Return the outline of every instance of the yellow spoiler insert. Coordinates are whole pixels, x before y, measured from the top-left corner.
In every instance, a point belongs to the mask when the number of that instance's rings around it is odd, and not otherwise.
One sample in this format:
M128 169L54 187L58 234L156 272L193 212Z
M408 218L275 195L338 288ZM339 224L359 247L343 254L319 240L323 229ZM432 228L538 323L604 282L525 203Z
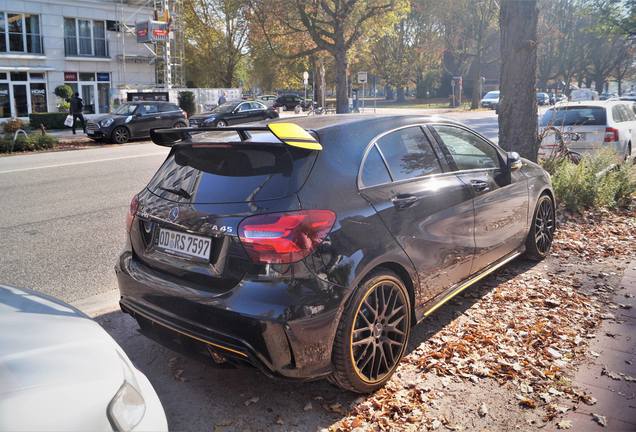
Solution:
M267 126L272 133L280 140L287 145L312 150L322 150L321 144L308 132L297 124L291 123L278 122L274 123L269 123Z

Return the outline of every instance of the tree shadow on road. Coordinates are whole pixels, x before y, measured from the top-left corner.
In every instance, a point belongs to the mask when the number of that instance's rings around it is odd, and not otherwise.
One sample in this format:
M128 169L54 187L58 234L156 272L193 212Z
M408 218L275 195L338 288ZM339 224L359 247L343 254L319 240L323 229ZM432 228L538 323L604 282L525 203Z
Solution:
M228 430L319 430L336 422L360 396L337 388L325 381L309 382L295 382L268 378L256 369L248 367L220 367L204 356L191 356L165 347L141 334L134 319L118 310L95 318L122 347L139 370L147 375L163 403L171 430L205 431ZM463 313L477 302L496 285L530 269L535 263L518 261L465 291L413 329L407 353L411 352Z

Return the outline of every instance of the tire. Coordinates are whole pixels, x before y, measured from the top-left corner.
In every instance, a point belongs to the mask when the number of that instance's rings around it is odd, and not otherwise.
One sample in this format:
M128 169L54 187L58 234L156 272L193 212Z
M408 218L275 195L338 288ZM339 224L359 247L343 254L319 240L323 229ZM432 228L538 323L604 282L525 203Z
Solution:
M183 122L179 122L181 121L177 122L173 125L173 128L180 128L187 127L187 125Z
M216 127L221 128L223 128L227 126L227 122L224 121L224 120L220 120L216 123Z
M333 372L328 381L342 388L357 393L370 393L383 386L390 378L399 364L407 345L411 327L411 307L409 294L402 280L394 273L388 270L379 270L372 273L362 282L350 298L341 318L334 340L333 353Z
M554 204L551 198L547 194L543 194L539 198L535 207L531 225L526 241L526 246L525 257L530 260L539 261L543 260L548 254L550 250L556 225Z
M123 126L119 126L112 131L111 136L111 140L115 143L120 144L124 144L128 142L130 138L130 133L127 128Z

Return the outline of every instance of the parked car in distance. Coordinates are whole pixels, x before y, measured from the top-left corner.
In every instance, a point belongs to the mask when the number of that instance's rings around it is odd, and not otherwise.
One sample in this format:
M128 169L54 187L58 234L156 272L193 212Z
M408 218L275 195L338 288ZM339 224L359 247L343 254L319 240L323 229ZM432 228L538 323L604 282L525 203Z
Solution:
M127 221L128 241L116 265L121 308L164 341L179 335L218 361L249 362L269 375L298 379L328 378L342 388L361 393L376 390L392 376L405 350L411 327L472 284L522 254L537 261L548 255L555 227L554 198L548 174L538 165L507 152L462 124L437 117L347 115L294 118L294 123L276 121L225 132L186 133L182 130L154 131L153 141L172 150L147 187L133 197Z
M485 94L483 98L481 99L480 104L481 107L486 108L495 109L499 102L499 98L500 92L498 91L489 91L489 92Z
M570 137L576 137L567 143L569 148L575 152L592 154L604 149L613 149L620 158L627 159L632 155L633 143L636 143L636 117L631 104L627 102L617 101L587 101L585 102L570 102L559 105L546 111L540 120L539 133L542 133L544 128L551 125L565 133ZM542 158L548 157L556 147L554 134L550 134L542 141L538 155Z
M262 95L257 97L257 100L262 103L269 107L273 105L278 96L277 95L265 94L267 95Z
M0 284L0 430L7 431L27 430L94 431L168 431L167 421L159 398L145 375L135 368L119 345L94 321L75 308L52 297L32 291Z
M539 92L537 93L536 94L537 104L541 106L546 105L548 105L550 102L550 98L548 94L547 93Z
M275 110L282 107L285 110L295 110L296 107L299 106L304 110L311 106L311 101L305 101L302 97L295 95L290 94L280 96L275 100L272 106Z
M224 127L231 125L276 118L279 116L277 112L258 101L233 101L221 105L210 111L212 112L195 115L190 118L190 126L195 127Z
M598 92L587 88L576 89L571 91L569 100L572 102L584 101L588 101L599 100Z
M142 101L128 102L121 105L111 113L94 116L87 120L86 131L88 137L94 140L105 140L119 144L123 144L134 138L148 138L151 129L161 128L184 127L188 126L187 114L178 105L168 102Z

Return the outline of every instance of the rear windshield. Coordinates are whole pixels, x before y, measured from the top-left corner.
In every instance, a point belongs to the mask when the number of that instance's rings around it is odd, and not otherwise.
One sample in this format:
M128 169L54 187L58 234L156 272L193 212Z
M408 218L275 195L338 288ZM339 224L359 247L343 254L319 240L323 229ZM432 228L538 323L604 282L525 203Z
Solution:
M318 152L286 146L275 147L244 143L239 143L226 148L195 148L189 147L175 148L148 185L150 191L168 200L175 201L189 201L195 203L225 203L267 200L285 197L298 191L307 178ZM264 134L259 134L261 142ZM257 137L251 139L256 142Z
M576 106L574 107L565 107L557 109L550 109L544 114L541 120L541 126L553 125L557 126L588 125L597 126L606 125L606 111L604 107L596 107Z

